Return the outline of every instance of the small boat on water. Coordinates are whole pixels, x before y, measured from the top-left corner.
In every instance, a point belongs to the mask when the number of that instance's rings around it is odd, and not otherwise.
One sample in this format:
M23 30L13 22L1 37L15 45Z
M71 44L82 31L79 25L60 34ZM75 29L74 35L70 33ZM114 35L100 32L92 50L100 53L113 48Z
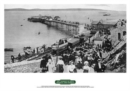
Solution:
M42 33L38 32L38 36L39 35Z
M103 14L103 16L110 16L112 14Z
M7 52L13 52L13 48L5 48L4 51Z

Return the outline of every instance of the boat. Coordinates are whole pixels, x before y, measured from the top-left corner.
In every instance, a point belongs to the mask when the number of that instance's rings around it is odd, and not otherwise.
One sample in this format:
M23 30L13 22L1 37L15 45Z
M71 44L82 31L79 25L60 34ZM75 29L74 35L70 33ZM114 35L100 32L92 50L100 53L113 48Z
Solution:
M55 43L51 46L52 50L65 50L67 48L68 44L67 39L65 37L64 39L60 39L59 41Z
M80 39L76 37L72 38L69 38L68 41L68 45L72 47L73 47L80 43Z
M73 38L65 38L61 39L57 42L55 43L51 46L52 50L52 51L57 52L55 51L61 52L65 50L70 46L70 47L74 47L76 45L80 42L80 39L79 38L75 38L71 37Z
M13 48L5 48L4 51L7 52L13 52Z
M103 14L103 16L110 16L112 14Z
M40 32L38 32L38 35L40 35Z

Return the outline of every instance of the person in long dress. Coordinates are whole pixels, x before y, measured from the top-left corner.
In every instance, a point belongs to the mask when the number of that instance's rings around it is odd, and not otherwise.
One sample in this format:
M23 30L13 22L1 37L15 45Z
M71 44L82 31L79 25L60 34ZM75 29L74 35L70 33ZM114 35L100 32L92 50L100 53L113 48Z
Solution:
M58 59L57 66L57 71L61 73L65 72L64 71L64 66L65 66L64 62L61 57Z
M90 71L89 63L90 62L86 61L84 63L83 69L83 73L89 73Z
M77 68L78 69L82 69L82 58L80 56L76 56L75 64Z
M95 69L94 71L95 64L92 64L90 68L89 73L95 73Z
M74 66L73 61L70 61L70 65L68 67L68 72L70 73L74 73L76 69L75 64Z
M49 70L48 69L46 66L47 62L48 61L44 58L46 57L42 57L41 63L40 64L41 72L43 72L43 73Z
M48 71L49 73L53 73L54 69L53 71L54 65L54 63L52 59L48 59L48 62L46 66L48 67Z

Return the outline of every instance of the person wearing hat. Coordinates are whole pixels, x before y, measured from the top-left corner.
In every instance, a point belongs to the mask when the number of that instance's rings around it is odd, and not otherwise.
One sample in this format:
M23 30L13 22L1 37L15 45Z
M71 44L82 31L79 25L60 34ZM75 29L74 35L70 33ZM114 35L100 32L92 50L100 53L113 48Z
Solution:
M87 59L88 61L88 54L89 53L85 52L83 58L82 63L84 66L84 63Z
M40 64L41 72L45 72L48 71L48 68L46 67L47 61L45 57L42 57L41 63Z
M102 59L98 59L97 64L96 62L95 68L94 68L96 72L104 72L106 67L105 66L102 62Z
M14 64L14 59L15 59L13 55L11 55L12 64L13 62Z
M92 64L94 59L92 53L88 53L88 58L87 59L89 60L87 60L89 63L90 66Z
M90 70L89 63L90 62L86 61L84 63L83 69L83 73L88 73Z
M93 63L90 68L89 73L95 73L95 70L94 69L96 64L94 63Z
M63 59L62 61L62 57L60 56L57 63L57 71L61 73L63 73L64 69L64 64L65 66Z
M79 56L77 56L75 62L76 62L76 66L78 69L82 69L82 58Z
M74 61L70 61L70 65L68 67L68 72L70 73L74 73L76 70L76 68L73 62Z
M48 63L47 63L46 67L48 67L48 72L52 73L53 71L54 66L55 68L54 61L53 63L52 59L48 59Z
M60 57L59 55L57 65L59 64L64 65L64 61L61 59L63 59L61 55Z
M99 50L98 49L97 54L100 59L102 59L102 54L101 50Z

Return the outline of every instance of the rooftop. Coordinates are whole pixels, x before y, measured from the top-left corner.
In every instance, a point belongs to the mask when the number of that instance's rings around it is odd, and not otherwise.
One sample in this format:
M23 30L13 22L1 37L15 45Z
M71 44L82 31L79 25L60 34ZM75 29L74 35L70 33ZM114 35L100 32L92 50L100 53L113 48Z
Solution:
M98 37L97 37L93 40L96 41L94 40L98 41L102 41L102 38Z
M110 19L108 20L104 20L96 21L92 21L92 24L98 24L99 22L103 24L115 24L120 20L116 19Z

